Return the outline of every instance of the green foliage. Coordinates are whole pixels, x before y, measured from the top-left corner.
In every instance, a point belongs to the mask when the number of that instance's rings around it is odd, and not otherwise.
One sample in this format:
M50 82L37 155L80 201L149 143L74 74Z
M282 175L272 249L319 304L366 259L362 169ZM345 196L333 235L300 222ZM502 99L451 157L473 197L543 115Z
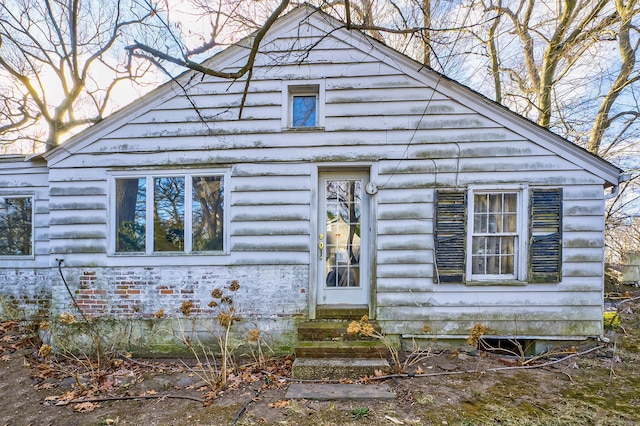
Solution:
M353 419L358 420L368 417L370 410L368 407L356 407L350 411L350 414Z
M145 227L144 223L130 222L122 222L119 227L117 233L117 250L120 252L137 252L144 251L145 243Z

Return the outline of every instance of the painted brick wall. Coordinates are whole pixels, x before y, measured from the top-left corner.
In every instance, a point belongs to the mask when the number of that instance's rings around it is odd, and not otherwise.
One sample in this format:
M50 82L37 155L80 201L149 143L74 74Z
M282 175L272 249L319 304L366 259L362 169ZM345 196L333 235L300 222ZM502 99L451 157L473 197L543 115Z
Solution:
M51 270L47 267L42 269L0 269L0 315L5 317L12 316L18 316L22 318L28 318L42 311L46 311L49 307L51 296Z
M222 299L211 296L215 289L222 290L222 296L231 296L239 321L234 324L231 337L239 345L245 342L249 330L258 329L277 352L290 352L295 339L297 319L308 316L308 267L302 265L252 266L178 267L62 268L65 279L79 306L88 318L106 320L110 325L104 328L104 337L119 347L140 355L150 356L175 353L180 348L173 336L179 336L186 329L205 340L214 337L209 331L216 326ZM71 313L79 317L62 279L58 275L53 279L51 309L54 318L63 313ZM233 280L237 280L241 287L233 293L229 288ZM188 317L184 315L183 307L186 302L192 306ZM214 300L219 306L209 305Z
M306 315L307 307L308 267L303 265L253 266L243 267L183 267L63 268L63 274L79 305L87 317L134 318L153 318L162 309L167 318L182 316L181 307L184 302L192 302L191 314L204 317L217 315L217 308L209 306L214 288L222 290L224 296L230 296L240 316L250 318L271 318ZM54 314L73 311L72 302L59 276L53 283L52 310ZM237 280L241 287L235 292L230 292L229 286L233 280Z

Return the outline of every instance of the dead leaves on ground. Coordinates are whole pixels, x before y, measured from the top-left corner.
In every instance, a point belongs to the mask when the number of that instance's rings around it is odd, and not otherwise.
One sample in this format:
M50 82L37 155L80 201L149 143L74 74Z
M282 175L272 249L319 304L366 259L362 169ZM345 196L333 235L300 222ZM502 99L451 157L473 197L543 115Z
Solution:
M100 407L100 405L92 402L82 402L84 403L79 403L74 405L73 407L74 411L79 412L90 412L95 410L95 409Z
M279 401L272 403L271 403L267 405L271 408L286 408L290 403L290 401L288 400L279 400Z
M77 400L81 393L81 395L86 398L91 398L94 394L91 392L79 392L74 390L63 393L62 395L54 395L46 397L45 396L43 405L47 406L52 404L56 406L65 406L73 403L73 410L80 413L93 411L98 408L100 408L100 404L89 401L84 401L78 402Z
M6 321L0 323L0 354L1 356L0 361L6 362L10 360L10 355L23 347L23 339L18 330L18 324L14 321Z

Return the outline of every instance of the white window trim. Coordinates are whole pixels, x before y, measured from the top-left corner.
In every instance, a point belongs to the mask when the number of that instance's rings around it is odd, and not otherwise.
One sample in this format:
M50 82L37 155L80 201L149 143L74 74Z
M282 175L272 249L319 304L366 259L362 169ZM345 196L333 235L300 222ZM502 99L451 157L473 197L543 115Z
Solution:
M465 250L466 262L465 260L467 281L471 283L476 282L503 282L507 283L511 281L525 282L527 278L528 264L528 225L529 221L528 214L528 185L469 185L468 190L467 234ZM516 269L515 274L511 276L495 275L472 275L472 252L474 217L474 193L486 193L487 192L503 193L506 192L516 192L518 197L517 204L517 240L514 265Z
M282 80L282 109L281 113L282 125L283 130L306 131L322 129L325 127L325 79L317 79L313 80ZM316 114L316 126L302 127L294 127L292 124L293 117L292 102L293 95L313 95L317 96Z
M230 216L227 209L230 205L228 191L230 183L230 169L190 169L181 171L173 170L153 170L134 172L112 173L110 179L109 236L109 255L121 257L150 256L216 256L229 254L230 236L229 238ZM187 198L187 194L191 194L193 176L222 176L225 194L223 202L224 219L223 224L223 251L192 252L192 240L191 236L192 216L191 198ZM153 225L153 197L151 196L153 187L153 179L160 177L185 177L185 216L184 221L185 231L183 251L173 251L161 252L153 251L153 232L149 232L149 224ZM145 252L116 252L116 226L116 179L139 178L146 178L146 217Z
M5 199L18 198L30 198L31 200L32 211L31 214L31 254L27 255L0 255L0 260L31 260L35 259L35 215L36 211L35 202L35 194L24 193L20 193L16 194L10 193L12 194L0 194L0 202L4 203Z

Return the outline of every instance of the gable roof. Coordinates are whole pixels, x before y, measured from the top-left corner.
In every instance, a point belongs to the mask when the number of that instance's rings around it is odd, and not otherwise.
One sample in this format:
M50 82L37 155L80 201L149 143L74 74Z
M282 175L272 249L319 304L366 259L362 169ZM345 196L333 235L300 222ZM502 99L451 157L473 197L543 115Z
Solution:
M366 49L368 55L399 70L406 75L419 81L446 96L453 99L464 99L465 106L488 118L521 136L548 149L564 159L586 170L603 179L608 187L617 185L622 170L596 155L542 127L479 93L431 69L358 30L349 30L343 22L308 4L303 4L278 19L271 28L262 43L263 47L278 34L297 30L302 22L308 22L324 30L326 34L332 33L345 42ZM142 115L176 94L178 88L190 85L194 75L200 73L188 70L114 113L100 122L74 136L59 146L41 155L52 165L75 153L130 121ZM248 55L248 46L254 36L249 36L205 61L204 64L216 64L217 68L231 67Z

